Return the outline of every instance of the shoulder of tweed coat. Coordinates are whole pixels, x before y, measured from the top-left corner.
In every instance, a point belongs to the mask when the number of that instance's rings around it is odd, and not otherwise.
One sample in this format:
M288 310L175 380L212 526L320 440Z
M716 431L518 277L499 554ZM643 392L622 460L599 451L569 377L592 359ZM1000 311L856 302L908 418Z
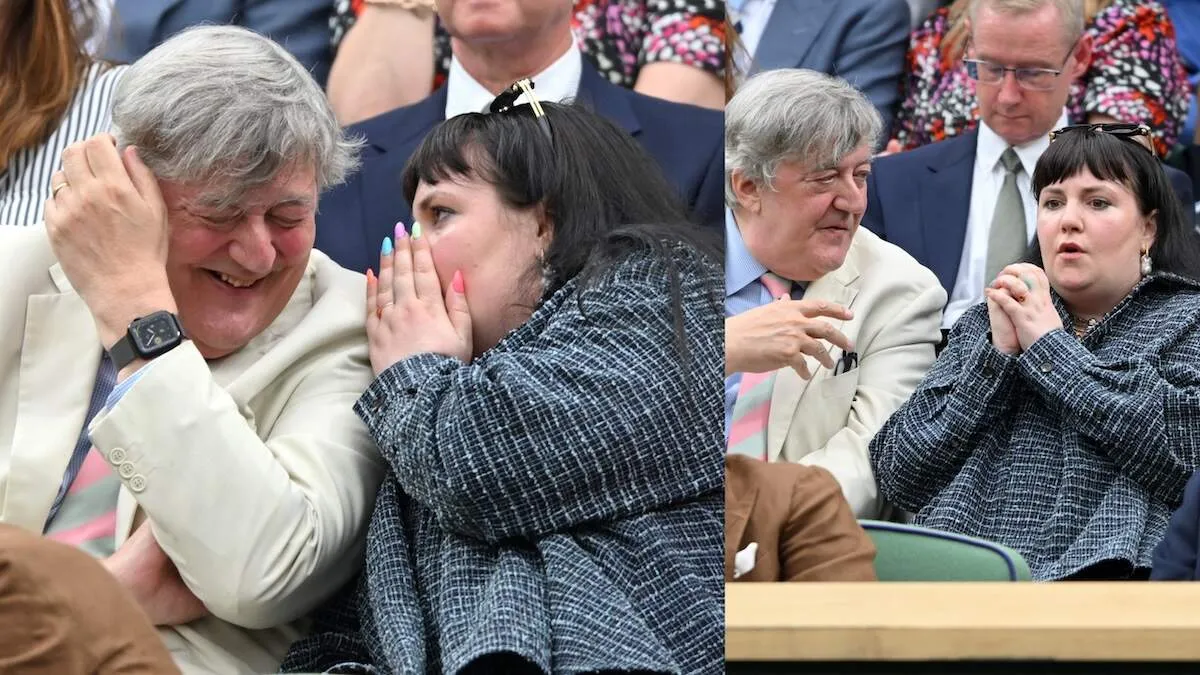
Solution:
M435 355L418 355L383 372L355 407L372 431L391 470L378 499L368 537L366 567L360 583L320 613L314 635L295 646L284 667L292 671L322 670L341 663L369 663L379 672L457 672L494 654L516 653L542 672L583 672L612 669L672 673L718 673L723 667L722 273L719 267L684 248L674 248L667 259L636 251L582 292L573 280L548 299L527 322L470 365ZM682 283L674 302L667 283L669 267L677 268ZM676 346L676 318L681 322L686 359Z
M1191 474L1200 464L1200 298L1200 283L1161 272L1145 279L1081 341L1065 330L1050 331L1017 357L1002 355L991 346L986 304L968 311L953 329L949 345L910 399L891 417L870 444L871 463L883 497L917 515L916 523L976 536L1012 546L1026 558L1036 579L1060 579L1103 560L1123 562L1127 568L1146 567ZM1065 325L1072 324L1059 298L1054 298Z

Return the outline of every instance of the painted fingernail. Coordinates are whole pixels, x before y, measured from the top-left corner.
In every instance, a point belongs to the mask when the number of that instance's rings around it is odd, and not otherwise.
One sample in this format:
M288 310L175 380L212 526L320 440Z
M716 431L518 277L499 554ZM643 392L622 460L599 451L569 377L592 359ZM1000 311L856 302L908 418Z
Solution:
M401 222L397 222L394 229L394 234L396 241L400 241L408 236L408 234L403 223Z
M369 284L375 282L375 277L372 269L368 268L366 272L366 276Z
M464 282L461 271L456 271L452 279L452 288L458 293L464 293L465 288Z
M422 228L420 223L415 220L412 226L412 230L411 235L414 240L420 238L422 232Z
M392 241L390 237L385 237L385 238L382 244L381 253L383 255L391 255L394 251Z

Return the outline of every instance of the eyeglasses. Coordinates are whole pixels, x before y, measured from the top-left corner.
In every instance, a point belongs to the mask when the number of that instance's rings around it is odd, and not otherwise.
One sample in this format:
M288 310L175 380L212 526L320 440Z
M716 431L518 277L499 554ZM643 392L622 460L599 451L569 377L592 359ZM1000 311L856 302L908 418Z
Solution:
M549 140L553 141L553 135L544 109L534 93L534 82L528 78L519 80L497 95L488 108L490 113L504 113L516 107L516 101L520 96L525 95L532 110L535 118Z
M1067 126L1053 131L1048 135L1051 142L1055 141L1060 135L1080 130L1087 130L1094 134L1102 133L1111 135L1121 139L1129 141L1155 155L1152 148L1149 144L1151 136L1151 130L1146 124L1122 123L1098 123L1096 124L1084 124ZM1138 140L1139 136L1147 138L1147 143L1143 143Z
M1052 89L1078 45L1077 41L1071 48L1059 69L1055 69L1031 67L1009 67L988 61L977 59L963 59L968 76L973 80L986 84L1000 84L1008 71L1013 73L1018 85L1023 89L1035 91L1044 91Z

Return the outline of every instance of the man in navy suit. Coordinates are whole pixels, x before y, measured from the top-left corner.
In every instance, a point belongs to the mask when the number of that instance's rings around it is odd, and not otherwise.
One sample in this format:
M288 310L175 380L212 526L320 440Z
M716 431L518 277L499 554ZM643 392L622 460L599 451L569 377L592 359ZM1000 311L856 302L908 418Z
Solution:
M899 102L901 77L906 67L905 57L910 35L910 9L905 0L728 0L727 6L740 33L742 45L754 58L751 72L784 68L808 69L840 77L865 94L881 115L884 133L881 138L886 141Z
M485 4L466 0L438 0L438 13L452 37L453 58L446 85L427 99L351 126L348 133L366 137L362 169L347 183L323 195L317 220L316 247L344 266L359 271L378 266L380 244L399 221L410 227L411 209L401 195L400 176L409 157L429 131L444 120L457 114L486 111L495 95L520 78L532 77L539 100L577 99L629 132L658 162L692 212L695 223L715 228L723 227L723 113L656 99L608 84L582 57L570 32L571 3L560 0L497 0Z
M973 4L969 28L973 40L966 61L976 77L980 122L977 129L956 138L876 160L868 184L868 206L861 224L884 239L900 247L934 272L950 297L943 316L943 329L948 329L966 309L983 301L983 288L993 280L996 267L1018 260L1036 232L1037 205L1029 185L1036 161L1049 144L1049 132L1069 124L1064 109L1072 82L1084 73L1091 57L1091 41L1083 32L1084 21L1080 4L1045 0L1034 10L1014 11L1001 8L999 0L986 0ZM1188 215L1193 213L1191 184L1184 173L1165 166ZM1007 244L1002 228L1015 228L1023 234L1014 245ZM1021 204L1005 203L1005 190L1011 190L1014 182ZM1006 155L1016 155L1013 170L1005 166ZM1005 250L1008 258L996 259Z

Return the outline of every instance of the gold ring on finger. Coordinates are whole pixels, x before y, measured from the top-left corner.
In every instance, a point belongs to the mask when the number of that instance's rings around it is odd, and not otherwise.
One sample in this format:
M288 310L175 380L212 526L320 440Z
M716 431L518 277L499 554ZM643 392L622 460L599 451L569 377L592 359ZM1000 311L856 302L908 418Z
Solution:
M56 197L57 193L62 189L68 187L68 183L64 182L57 185L52 188L52 198Z
M390 301L376 309L377 318L382 318L382 313L384 309L393 305L395 303L392 301Z

